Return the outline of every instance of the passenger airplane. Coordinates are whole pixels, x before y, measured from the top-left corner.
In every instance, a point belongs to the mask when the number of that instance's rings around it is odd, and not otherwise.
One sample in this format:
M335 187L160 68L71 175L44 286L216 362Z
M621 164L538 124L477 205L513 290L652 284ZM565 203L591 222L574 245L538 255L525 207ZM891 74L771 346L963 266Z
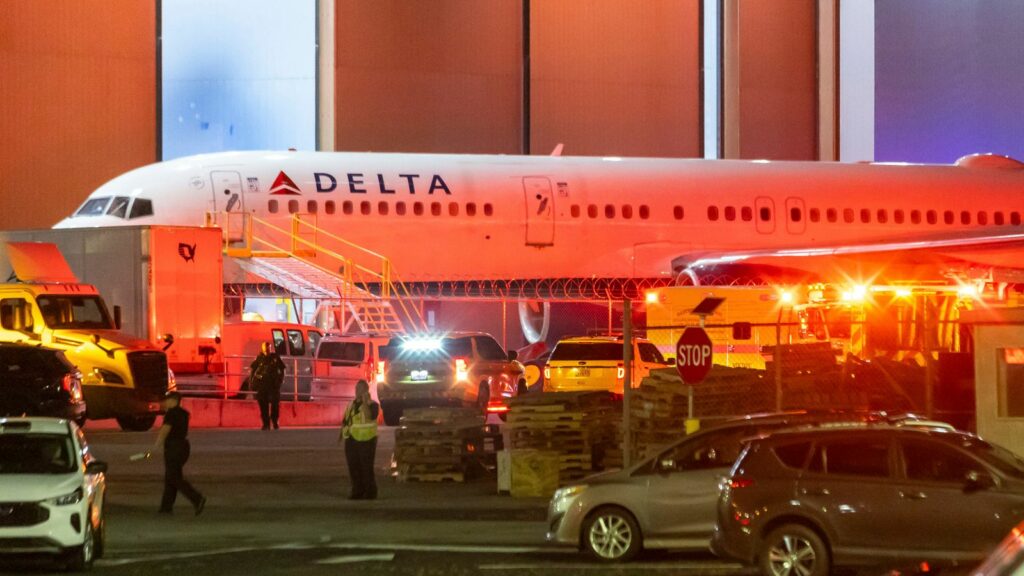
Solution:
M404 281L596 278L664 278L680 275L699 281L711 270L748 274L772 270L902 275L906 278L938 278L951 273L988 280L1018 282L1024 263L1024 164L1004 156L970 155L951 165L857 164L806 162L519 156L293 152L228 152L188 157L142 167L115 178L93 192L75 214L55 225L59 228L141 225L202 225L206 211L249 212L285 227L292 213L316 213L318 227L391 258Z

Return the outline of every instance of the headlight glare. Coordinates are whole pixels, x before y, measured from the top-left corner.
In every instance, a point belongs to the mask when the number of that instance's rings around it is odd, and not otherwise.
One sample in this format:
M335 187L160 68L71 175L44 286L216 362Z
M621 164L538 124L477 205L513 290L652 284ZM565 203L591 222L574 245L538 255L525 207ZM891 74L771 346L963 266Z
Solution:
M65 495L50 499L49 503L53 505L60 506L72 505L80 502L83 497L83 492L82 488L78 488L73 492Z

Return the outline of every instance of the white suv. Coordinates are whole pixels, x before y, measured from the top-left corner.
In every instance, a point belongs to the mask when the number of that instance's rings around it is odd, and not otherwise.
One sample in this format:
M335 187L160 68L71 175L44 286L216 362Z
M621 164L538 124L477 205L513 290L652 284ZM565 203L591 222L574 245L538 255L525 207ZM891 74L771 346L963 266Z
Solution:
M0 418L0 554L55 554L71 570L85 570L103 553L105 526L103 510L106 464L97 460L91 455L83 433L72 421L53 418L32 417L28 418Z

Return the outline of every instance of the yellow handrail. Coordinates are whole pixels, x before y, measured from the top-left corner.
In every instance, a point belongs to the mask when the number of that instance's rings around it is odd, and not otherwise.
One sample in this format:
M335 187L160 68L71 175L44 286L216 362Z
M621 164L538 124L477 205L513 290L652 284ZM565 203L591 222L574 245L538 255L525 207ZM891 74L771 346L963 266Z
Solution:
M317 269L340 280L343 288L338 295L344 300L352 300L352 287L359 283L362 291L371 294L367 281L363 275L380 284L381 300L388 301L394 296L405 317L417 324L417 328L425 328L426 324L419 308L405 301L413 298L407 287L399 280L390 260L382 255L338 236L301 219L301 214L292 214L290 230L286 230L250 213L207 212L205 226L219 226L221 214L225 220L223 228L223 249L226 254L238 257L250 257L257 254L265 256L288 256L296 258ZM315 238L326 237L380 261L380 272L357 263L352 259L301 237L302 225L314 232ZM254 235L254 223L288 237L291 249L286 249L267 239ZM236 214L242 217L242 247L233 246L229 231L231 217ZM315 256L318 252L343 264L340 274L312 261L308 256ZM274 252L260 252L253 249L256 243L271 248ZM299 245L309 248L312 253L300 253Z

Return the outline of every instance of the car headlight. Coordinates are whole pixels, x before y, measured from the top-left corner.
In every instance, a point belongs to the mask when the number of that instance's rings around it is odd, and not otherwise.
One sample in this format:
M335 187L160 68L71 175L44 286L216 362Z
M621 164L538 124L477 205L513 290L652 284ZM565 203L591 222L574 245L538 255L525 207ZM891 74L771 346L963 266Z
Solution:
M586 490L587 485L577 485L563 488L556 491L552 499L553 506L555 513L561 514L567 511L572 501L579 495Z
M60 506L72 505L81 502L84 494L82 488L78 488L74 492L48 500L48 503L53 505Z

